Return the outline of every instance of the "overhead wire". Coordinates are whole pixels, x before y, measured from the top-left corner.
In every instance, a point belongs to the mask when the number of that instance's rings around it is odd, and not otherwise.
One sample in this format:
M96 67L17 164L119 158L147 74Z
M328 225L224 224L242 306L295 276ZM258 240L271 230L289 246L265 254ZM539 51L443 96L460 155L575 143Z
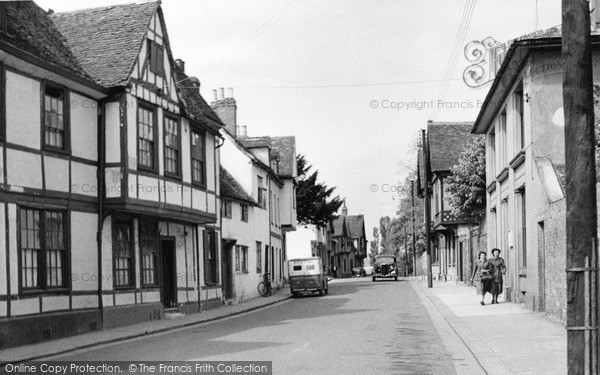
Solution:
M456 48L451 58L447 77L446 78L442 85L441 92L438 98L438 100L444 101L447 93L450 86L450 78L453 76L460 53L460 49L464 44L465 37L471 22L472 16L476 2L476 0L473 0L469 5L468 12L467 14L461 30L457 37ZM442 107L438 106L434 108L434 114L432 120L436 120L441 108Z
M453 76L460 53L460 49L464 44L465 37L469 27L476 4L476 0L467 0L464 7L462 16L454 38L454 42L449 56L444 75L438 94L438 102L444 100L450 85L451 77ZM440 106L437 106L432 109L431 119L435 121L440 110Z
M230 56L236 52L242 49L280 19L297 5L303 0L290 0L290 1L250 35L226 53L209 65L201 70L200 73L204 73L213 69Z
M460 33L464 24L466 18L465 16L468 10L468 5L471 0L467 0L464 5L463 9L462 14L458 22L456 23L452 41L448 57L444 66L442 78L439 82L442 82L438 88L437 96L438 98L441 96L442 88L446 79L448 79L451 60L453 55L458 47L458 36ZM434 116L433 115L434 111L433 108L430 117Z
M413 81L384 82L378 83L368 83L346 84L337 84L321 85L317 84L313 85L295 85L273 86L239 86L235 88L239 89L300 89L323 88L342 88L378 86L390 86L399 85L412 84L435 83L443 81L441 80L417 80ZM458 80L456 79L450 79L453 80Z

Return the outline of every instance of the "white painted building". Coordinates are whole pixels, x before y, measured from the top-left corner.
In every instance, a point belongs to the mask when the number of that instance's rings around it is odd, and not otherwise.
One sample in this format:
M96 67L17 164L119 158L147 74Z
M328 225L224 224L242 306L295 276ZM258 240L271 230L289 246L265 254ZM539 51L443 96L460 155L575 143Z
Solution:
M225 298L238 301L258 295L257 286L265 273L269 273L273 289L284 287L287 274L285 262L286 258L285 238L288 232L296 229L295 183L296 173L295 137L262 137L254 138L238 133L236 114L237 105L231 94L226 99L222 88L218 97L210 104L226 125L221 134L225 140L221 149L221 165L233 179L232 186L239 185L239 191L252 199L258 205L248 209L254 213L247 223L237 220L236 211L241 210L240 197L235 197L223 195L221 205L227 211L231 203L231 218L223 217L222 223L223 235L223 254L224 292Z
M310 257L321 256L324 254L318 254L319 248L327 247L328 239L328 235L326 229L317 227L316 225L298 225L295 232L292 232L287 235L286 241L287 253L288 259L305 258Z

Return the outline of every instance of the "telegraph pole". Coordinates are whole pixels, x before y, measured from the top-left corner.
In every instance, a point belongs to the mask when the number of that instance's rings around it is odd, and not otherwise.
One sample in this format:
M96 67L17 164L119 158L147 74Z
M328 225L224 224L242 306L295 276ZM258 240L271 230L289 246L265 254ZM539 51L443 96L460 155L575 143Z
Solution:
M592 59L590 29L589 0L562 0L562 26L563 98L565 122L566 198L566 227L567 249L566 255L567 279L567 349L569 374L598 374L598 338L597 293L598 289L597 268L597 221L594 128Z
M422 141L424 154L425 176L425 191L424 195L425 207L425 215L426 237L426 251L427 273L428 288L432 288L433 286L431 255L431 242L430 237L431 217L430 188L430 184L429 177L430 173L429 154L429 147L425 133L425 129L422 129Z
M414 191L414 180L411 180L411 191L412 225L412 241L413 263L413 275L417 277L416 249L415 228L415 214Z
M408 259L409 259L407 243L407 234L406 223L404 223L404 240L405 258L405 271L404 273L406 277L408 274Z

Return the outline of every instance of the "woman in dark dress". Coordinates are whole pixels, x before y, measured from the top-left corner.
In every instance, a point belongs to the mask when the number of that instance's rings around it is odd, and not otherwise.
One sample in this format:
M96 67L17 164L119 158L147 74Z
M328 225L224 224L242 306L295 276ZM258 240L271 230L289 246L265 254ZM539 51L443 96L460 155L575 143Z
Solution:
M504 259L499 256L501 251L497 248L493 248L492 253L493 257L488 261L491 268L492 278L491 288L492 300L492 304L498 304L498 295L502 294L503 284L503 276L506 272L506 268Z
M477 290L477 294L482 295L481 305L485 305L484 299L486 293L491 293L491 269L489 263L487 259L487 255L485 251L480 251L478 254L478 260L476 261L471 280L472 285L475 278Z

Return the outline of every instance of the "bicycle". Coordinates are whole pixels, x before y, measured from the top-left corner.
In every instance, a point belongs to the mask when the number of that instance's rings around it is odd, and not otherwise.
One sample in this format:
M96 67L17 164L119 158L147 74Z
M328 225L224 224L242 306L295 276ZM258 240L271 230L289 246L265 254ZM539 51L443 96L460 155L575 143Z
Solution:
M271 296L272 288L271 290L270 275L269 273L265 273L263 276L263 280L258 284L258 291L260 295L264 297Z

